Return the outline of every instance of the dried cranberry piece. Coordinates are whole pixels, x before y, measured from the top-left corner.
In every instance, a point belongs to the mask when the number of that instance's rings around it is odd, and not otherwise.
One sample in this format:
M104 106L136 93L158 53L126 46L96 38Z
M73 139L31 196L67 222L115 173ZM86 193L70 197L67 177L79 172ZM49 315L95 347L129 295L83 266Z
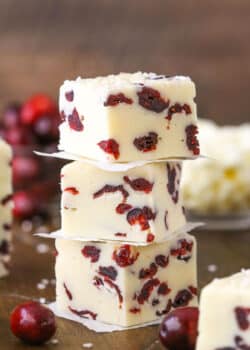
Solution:
M117 270L112 266L106 266L108 267L100 266L99 269L98 273L103 276L106 277L110 278L112 280L116 280L116 278L118 274Z
M153 183L151 183L147 180L143 178L137 178L133 180L130 180L128 176L124 176L124 181L130 185L133 190L138 191L142 191L146 193L150 193L152 191Z
M74 314L75 314L80 317L84 318L88 318L89 315L93 320L96 320L97 314L98 313L95 313L89 310L77 310L69 306L70 307L68 307L70 311Z
M155 306L159 304L160 303L159 299L153 299L152 302L152 306Z
M161 254L160 254L155 257L155 261L157 265L164 268L168 265L169 261L169 257L167 256L165 256Z
M160 317L161 316L166 314L170 311L172 304L172 303L171 299L169 299L165 308L166 309L161 310L163 311L158 311L157 309L156 314L156 315Z
M129 204L125 203L120 203L116 208L116 212L119 214L123 214L132 208L133 207Z
M139 252L135 252L134 256L133 253L131 251L131 246L127 244L120 246L118 249L113 252L113 256L112 257L115 262L121 267L126 267L132 265L137 259L139 255Z
M109 95L107 99L104 103L104 106L116 106L121 103L132 104L133 102L133 100L127 97L122 93L117 93L119 94L113 94Z
M156 216L156 213L153 213L152 209L146 206L141 209L142 208L135 208L129 211L127 215L127 220L130 225L134 225L139 224L141 228L141 230L145 230L149 229L150 226L148 222L150 220L154 220Z
M250 314L250 308L238 307L237 306L234 310L237 322L239 327L243 330L247 330L249 327L250 326L248 318Z
M236 335L234 339L237 349L235 350L250 350L250 345L248 345L246 344L241 336L237 335L237 337Z
M74 91L72 90L70 91L69 91L65 93L65 97L67 101L72 102L74 98Z
M138 296L137 295L137 300L139 304L144 304L144 302L148 300L150 296L153 291L154 288L160 284L160 282L158 278L154 278L147 281L143 286Z
M90 258L93 263L98 261L99 259L101 250L94 246L86 245L81 251L85 258Z
M135 138L133 142L134 146L140 151L143 152L147 152L151 151L156 150L156 146L158 142L158 134L154 132L149 132L148 135L145 135L141 137Z
M5 223L2 225L3 229L3 230L8 231L10 231L12 227L11 226L10 224L6 223Z
M185 239L179 239L177 243L177 248L175 248L171 249L170 253L172 256L176 256L178 260L182 260L186 262L187 262L190 260L191 256L190 254L191 254L193 247L193 243L192 241L188 241Z
M168 212L166 209L164 216L164 222L166 230L168 230Z
M113 234L118 237L127 237L127 234L126 233L122 233L118 232L118 233Z
M107 139L109 140L104 140L100 141L97 145L106 153L113 155L113 157L117 160L119 158L120 154L119 149L119 145L116 140L112 139Z
M135 308L132 308L128 311L134 314L139 313L140 313L141 309L140 311L140 308L139 308L133 307Z
M160 295L166 295L170 293L171 291L172 290L168 287L167 283L163 282L159 285L157 292Z
M93 284L97 287L99 288L100 287L104 285L104 284L103 280L99 277L95 276L93 279Z
M159 113L161 112L169 106L169 100L165 101L162 97L158 91L152 88L144 86L137 94L139 98L139 103L143 108Z
M79 132L84 130L84 127L78 113L76 109L74 108L72 112L73 113L68 116L68 121L69 125L72 130L77 131Z
M152 278L157 272L157 267L155 263L151 263L149 267L149 268L144 269L143 267L139 272L139 279Z
M185 130L186 136L186 142L188 149L192 151L194 155L199 155L200 153L199 142L197 137L198 131L198 130L197 126L190 124L192 125L187 126Z
M99 190L93 194L93 198L95 199L105 194L106 193L110 193L121 192L121 193L123 197L124 202L130 194L125 190L123 186L121 185L113 186L115 185L109 185L107 184Z
M13 195L11 194L6 195L3 199L2 197L1 203L3 206L10 202L13 198Z
M66 115L64 111L61 111L60 114L61 121L64 122L66 119Z
M168 162L167 164L167 176L168 180L167 187L169 193L174 203L176 203L178 202L179 194L178 185L179 185L177 177L177 173L175 165L170 165Z
M187 306L192 298L193 298L191 292L189 290L185 289L184 289L180 291L179 291L176 296L173 302L172 306L176 308L179 307Z
M169 107L168 111L168 115L166 117L167 120L171 120L172 119L172 115L176 113L180 113L184 112L187 115L192 113L190 106L188 104L184 104L182 105L179 103L175 103L175 104L170 107Z
M123 300L123 297L120 289L114 282L113 283L110 279L106 278L105 277L104 282L107 283L111 288L115 289L115 290L117 293L120 304L122 304Z
M151 233L150 232L147 236L147 242L153 242L155 238L155 236Z
M0 254L4 255L8 255L10 251L10 245L8 241L4 239L3 239L0 244Z
M73 195L75 195L79 194L79 191L74 187L68 187L64 189L64 192L69 192Z
M73 298L72 294L68 288L67 287L65 283L64 282L63 286L65 290L67 296L69 300L72 300Z

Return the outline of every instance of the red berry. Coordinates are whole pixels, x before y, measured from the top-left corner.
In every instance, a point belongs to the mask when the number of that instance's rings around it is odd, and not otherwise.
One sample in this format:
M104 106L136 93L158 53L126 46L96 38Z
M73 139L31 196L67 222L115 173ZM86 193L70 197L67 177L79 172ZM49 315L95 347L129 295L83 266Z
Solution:
M45 115L40 117L34 122L34 124L33 129L40 142L52 142L58 140L59 135L59 131L58 127L60 122L58 117L56 116L53 117Z
M40 117L45 115L48 116L53 116L58 115L58 112L56 104L52 98L44 94L38 94L33 96L25 102L21 110L21 119L22 123L28 125L32 124Z
M46 307L42 305L37 302L29 301L31 302L26 302L19 305L12 311L10 318L10 326L12 331L14 335L20 339L25 342L33 345L37 345L42 344L49 340L55 333L56 329L55 317L52 311Z
M24 145L33 144L34 142L34 138L29 129L22 127L18 126L20 127L14 127L8 130L6 130L5 137L5 139L9 144L14 146L19 145Z
M3 124L6 129L8 129L19 126L20 124L20 110L21 108L19 104L15 103L8 105L5 109L3 113Z
M161 324L159 333L160 339L163 345L169 350L194 350L195 348L196 340L198 332L198 324L199 312L197 307L188 307L184 308L179 308L170 312L163 320Z
M20 191L15 193L13 197L14 203L13 213L15 217L23 219L23 218L27 218L33 216L38 210L38 199L34 196L28 192L22 191Z
M39 160L35 158L30 156L15 156L12 163L13 175L13 179L14 185L18 185L35 179L37 178L40 172L40 165Z

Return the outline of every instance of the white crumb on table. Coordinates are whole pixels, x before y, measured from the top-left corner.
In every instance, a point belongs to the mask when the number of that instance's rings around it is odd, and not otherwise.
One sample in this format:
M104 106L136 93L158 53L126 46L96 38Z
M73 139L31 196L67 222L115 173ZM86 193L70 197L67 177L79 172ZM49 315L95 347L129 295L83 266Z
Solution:
M83 343L82 346L84 348L92 348L93 346L93 344L89 342L90 343Z
M39 297L39 301L41 304L45 304L46 302L46 298L42 297L40 299Z
M41 281L42 284L48 285L49 284L49 280L45 278L44 277Z
M54 345L57 345L59 343L58 339L55 338L51 340L50 343Z
M207 266L207 270L212 273L216 272L218 270L218 266L214 264L210 264Z
M37 284L37 289L38 289L42 290L46 288L46 285L40 282L38 283Z
M49 247L47 244L41 243L36 246L36 251L40 254L44 254L48 252L50 248Z
M31 231L33 227L33 226L32 222L28 220L24 220L21 224L21 228L23 232L31 232Z

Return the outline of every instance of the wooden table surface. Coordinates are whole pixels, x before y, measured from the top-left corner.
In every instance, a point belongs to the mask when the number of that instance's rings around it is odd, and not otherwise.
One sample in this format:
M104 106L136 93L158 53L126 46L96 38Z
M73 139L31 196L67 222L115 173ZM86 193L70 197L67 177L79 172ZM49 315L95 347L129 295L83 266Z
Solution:
M50 280L54 278L53 263L54 265L53 248L53 242L49 240L42 240L37 238L31 237L31 233L25 233L17 226L15 230L15 249L13 253L13 268L10 276L0 280L0 350L24 350L33 349L35 347L24 345L18 341L11 333L9 329L9 315L13 307L27 298L32 299L46 298L48 301L52 301L54 297L54 286L50 285L43 290L37 289L37 284L44 278ZM250 237L250 231L209 232L196 230L195 235L198 240L198 251L199 285L201 287L216 276L222 276L233 273L240 270L241 268L250 266L250 255L249 251ZM158 344L151 345L157 338L158 327L156 326L133 330L108 334L97 334L76 323L67 320L57 319L58 329L57 333L55 337L60 342L56 345L51 344L41 347L45 349L75 350L79 349L83 349L82 344L88 342L93 343L93 350L157 350L163 348ZM37 252L41 242L50 246L49 252L41 254ZM208 271L208 265L215 264L219 269L213 273Z

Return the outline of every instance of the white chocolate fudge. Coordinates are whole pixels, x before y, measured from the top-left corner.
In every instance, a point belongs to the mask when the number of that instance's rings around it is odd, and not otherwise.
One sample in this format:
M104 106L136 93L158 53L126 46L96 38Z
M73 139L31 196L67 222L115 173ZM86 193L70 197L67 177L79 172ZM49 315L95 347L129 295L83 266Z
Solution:
M12 201L11 168L11 162L12 154L10 146L2 140L0 139L0 196L0 278L8 274L10 257L10 249L11 231L12 217L11 213L12 209Z
M195 162L191 161L186 161L183 167L183 173L181 187L183 194L184 205L188 209L196 213L206 214L208 213L217 214L230 214L240 212L249 211L250 205L250 124L245 124L238 126L219 126L212 122L207 120L199 120L199 136L201 151L202 154L211 158L209 159L197 159Z
M196 350L246 350L250 349L250 270L243 270L243 271L228 277L220 279L216 279L205 287L201 293L199 324L199 335Z
M74 81L65 81L60 90L59 104L62 120L60 127L60 140L59 149L85 157L103 161L116 162L125 162L137 160L150 160L173 157L196 157L199 153L199 145L197 137L197 126L196 105L194 101L196 93L194 84L189 77L176 76L170 77L148 73L137 72L133 74L124 73L89 79L83 79L79 78Z
M62 197L61 204L62 230L67 237L75 238L84 237L89 240L92 238L136 242L158 242L167 238L186 224L182 201L179 195L179 187L181 172L181 163L171 162L150 164L135 168L125 172L113 172L105 171L80 161L75 161L63 167L61 173L61 179Z
M127 244L83 242L57 239L56 244L57 255L56 260L56 300L58 310L67 314L74 314L84 318L88 318L122 326L130 326L159 319L173 308L189 305L197 305L196 250L196 239L187 234L182 234L166 242L142 247Z

